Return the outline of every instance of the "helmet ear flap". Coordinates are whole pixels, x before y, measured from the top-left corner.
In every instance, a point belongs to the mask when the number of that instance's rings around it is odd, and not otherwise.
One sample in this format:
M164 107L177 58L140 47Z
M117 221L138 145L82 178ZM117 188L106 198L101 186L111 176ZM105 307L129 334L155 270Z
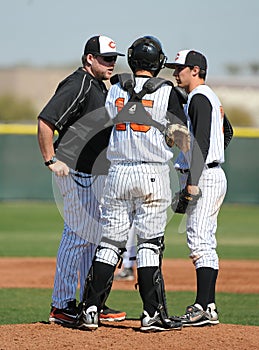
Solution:
M128 50L128 58L131 58L133 50L133 49L131 46Z
M167 60L167 56L163 55L165 54L163 53L160 54L160 60L161 68L162 70L165 66L165 64Z

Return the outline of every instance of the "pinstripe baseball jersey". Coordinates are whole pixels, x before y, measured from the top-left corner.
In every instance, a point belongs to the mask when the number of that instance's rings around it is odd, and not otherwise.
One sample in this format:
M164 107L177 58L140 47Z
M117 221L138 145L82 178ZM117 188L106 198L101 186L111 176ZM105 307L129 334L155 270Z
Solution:
M163 134L155 127L139 124L135 120L131 123L121 123L116 125L113 129L107 153L108 159L112 162L129 161L136 162L140 161L164 163L171 159L173 156L171 149L167 146ZM156 92L144 95L142 102L146 110L154 120L165 126L168 121L167 116L169 96L172 92L172 86L164 84ZM119 82L111 87L108 93L106 101L106 108L111 118L115 118L117 114L125 105L129 101L129 96L128 92L122 89ZM141 91L143 84L150 78L136 77L136 81L135 92ZM174 114L179 114L179 101L176 102Z
M195 137L204 157L204 163L207 164L214 162L220 163L224 163L224 137L223 126L224 112L220 100L212 90L211 88L206 85L198 85L188 96L188 100L185 106L185 111L188 121L188 127L192 134L192 146L189 152L184 154L181 152L177 158L175 164L175 168L187 169L191 168L193 145L194 140L193 137ZM206 97L211 107L211 120L204 120L209 118L205 115L199 117L201 121L208 124L209 132L200 136L195 134L195 132L193 124L195 124L194 117L195 119L195 113L202 112L197 108L192 106L192 102L195 96L200 96L202 95ZM199 139L199 137L207 138L206 143L202 140ZM196 104L198 104L197 100Z

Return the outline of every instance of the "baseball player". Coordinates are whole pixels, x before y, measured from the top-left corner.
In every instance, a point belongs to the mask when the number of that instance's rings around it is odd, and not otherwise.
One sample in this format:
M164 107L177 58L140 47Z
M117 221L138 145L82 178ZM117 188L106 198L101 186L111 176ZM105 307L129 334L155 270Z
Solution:
M78 129L77 119L81 121L82 127L96 129L100 128L99 122L102 118L107 90L104 81L110 78L114 69L117 56L125 56L116 51L116 45L111 38L101 35L92 37L87 41L82 58L82 66L60 83L54 95L40 113L38 119L38 139L40 148L45 164L53 173L58 186L64 200L64 229L57 256L55 277L49 321L66 326L73 326L77 325L78 309L76 302L76 291L78 283L78 273L80 269L80 299L82 298L85 279L88 273L97 246L101 238L98 207L106 176L102 168L93 173L94 164L99 155L107 146L110 135L111 128L104 129L97 134L87 142ZM113 310L104 305L100 318L120 320L125 318L125 312ZM53 138L55 129L60 133L57 140L53 146ZM80 150L78 146L83 137L84 147Z
M183 50L178 52L173 63L166 63L166 67L174 69L174 76L179 87L184 88L188 94L188 98L184 108L193 137L190 151L185 153L181 152L175 162L175 166L179 173L182 191L173 199L172 207L175 212L187 214L187 222L186 226L188 246L190 250L190 257L196 269L197 290L195 302L186 308L185 314L181 317L183 326L193 326L214 325L219 323L215 300L215 289L219 266L219 260L216 250L217 244L216 240L217 218L226 193L227 187L226 177L221 165L224 161L224 132L223 125L226 117L220 101L210 87L205 84L207 69L207 61L204 55L194 50Z
M167 118L172 118L172 113L185 121L185 116L177 95L172 84L162 83L158 89L153 92L145 93L141 99L140 94L146 82L155 81L149 79L157 76L163 66L166 59L159 41L155 37L146 36L138 39L128 48L128 63L134 75L134 79L124 82L119 78L114 80L114 84L109 90L106 101L106 106L110 116L118 121L113 129L107 153L108 158L111 162L101 205L101 217L103 237L97 251L87 280L83 308L81 328L93 330L98 327L98 315L107 297L112 284L114 271L127 242L130 227L132 223L137 237L137 249L136 260L139 291L143 304L143 313L141 319L141 331L146 332L181 329L181 322L168 318L161 265L164 246L164 233L167 216L167 209L171 202L171 196L168 161L173 157L172 150L166 145L164 134L156 127L150 125L155 123L167 125ZM131 102L135 90L141 103ZM144 125L142 119L148 111L146 118L148 124ZM141 116L136 111L144 105Z

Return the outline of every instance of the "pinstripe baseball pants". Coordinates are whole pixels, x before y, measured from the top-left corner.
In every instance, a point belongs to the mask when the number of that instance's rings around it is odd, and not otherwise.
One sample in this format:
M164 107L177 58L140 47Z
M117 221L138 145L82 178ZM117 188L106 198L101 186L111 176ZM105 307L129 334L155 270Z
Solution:
M171 195L169 173L169 169L168 164L132 162L133 163L117 164L111 165L107 179L101 206L102 216L101 222L103 238L101 244L104 247L108 241L113 242L119 247L125 247L128 237L131 224L131 216L134 211L133 226L134 224L134 231L138 238L138 249L140 243L156 238L164 236L164 232L167 219L167 209L171 202ZM155 266L159 266L159 254L153 252L152 249L147 249L147 254L142 254L143 250L137 253L137 267ZM97 261L104 261L113 264L112 259L117 257L111 251L111 257L104 255L106 250L99 250ZM148 246L149 242L144 245Z
M217 243L216 237L217 223L217 218L227 190L227 182L225 174L222 168L219 165L218 167L209 169L204 169L200 178L198 185L202 192L202 196L195 207L191 209L187 209L187 222L186 226L187 236L187 243L190 250L190 258L192 258L196 268L197 269L201 267L209 267L215 269L219 269L219 259L216 251ZM181 175L182 182L181 186L185 188L185 184L187 175Z
M101 231L99 223L100 214L99 207L100 197L102 193L106 176L102 175L98 176L94 176L82 173L76 172L71 169L69 175L61 177L55 176L55 179L63 199L64 209L63 208L64 228L57 254L56 268L53 292L52 297L52 305L58 308L67 308L67 302L76 298L76 291L78 283L78 272L80 276L80 301L82 299L85 280L92 263L96 248L100 241L101 237Z

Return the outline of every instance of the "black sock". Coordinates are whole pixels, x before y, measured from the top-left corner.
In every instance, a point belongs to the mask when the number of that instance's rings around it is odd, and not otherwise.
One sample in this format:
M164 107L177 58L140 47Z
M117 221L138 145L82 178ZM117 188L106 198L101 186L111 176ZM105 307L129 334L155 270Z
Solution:
M202 306L205 311L207 308L210 293L211 289L211 283L214 273L215 270L211 268L207 267L202 267L197 269L196 270L196 274L197 290L195 303L197 303Z
M215 303L215 295L216 283L218 274L218 270L213 270L213 274L212 276L210 289L208 301L208 304L213 303Z

